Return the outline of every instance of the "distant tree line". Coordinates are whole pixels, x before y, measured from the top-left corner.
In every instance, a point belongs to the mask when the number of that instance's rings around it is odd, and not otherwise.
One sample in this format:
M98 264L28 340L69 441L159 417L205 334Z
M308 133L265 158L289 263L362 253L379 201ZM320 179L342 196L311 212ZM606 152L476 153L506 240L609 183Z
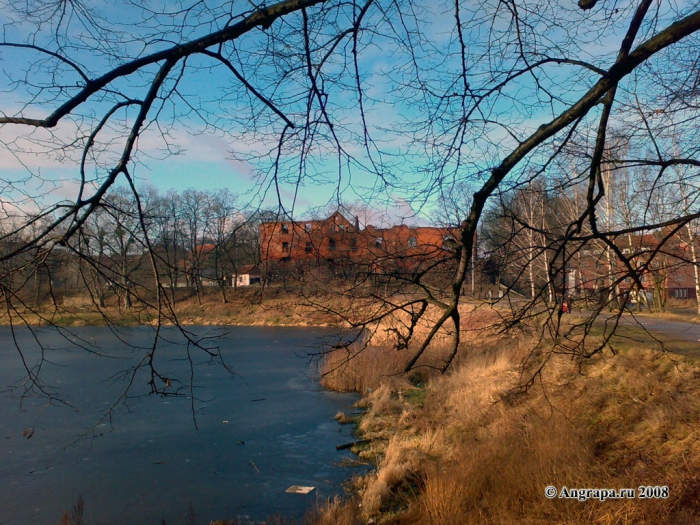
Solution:
M70 296L88 296L95 305L101 308L113 303L127 309L132 308L134 297L156 304L157 294L167 294L172 305L185 294L194 295L201 300L203 287L216 287L220 291L222 302L227 302L227 288L232 285L232 275L243 265L254 264L259 261L258 232L259 223L264 213L241 206L238 196L225 189L213 191L187 190L162 193L151 187L141 188L137 194L129 189L118 187L109 192L69 241L51 247L39 246L32 250L24 250L15 257L3 257L0 272L2 292L9 304L22 305L32 308L48 301L57 306ZM48 225L54 217L48 215L38 216L16 215L0 223L0 253L5 256L25 245L25 236Z
M587 181L573 179L565 170L572 169L574 159L569 158L569 165L561 167L563 175L545 180L534 174L522 178L518 185L503 193L485 210L481 227L480 251L488 274L532 301L543 299L548 305L563 300L565 296L588 293L596 289L596 302L617 311L633 298L636 306L658 311L665 310L668 289L674 286L695 290L695 299L700 313L700 280L698 260L698 218L677 224L677 216L690 214L697 208L696 173L687 167L672 166L662 186L659 182L658 173L641 163L635 165L624 159L634 155L623 136L617 135L610 140L602 159L599 180L603 195L599 202L596 226L612 233L605 240L597 236L588 221L577 221L588 205ZM575 240L571 238L572 224L580 228ZM639 227L649 223L659 225L655 228Z

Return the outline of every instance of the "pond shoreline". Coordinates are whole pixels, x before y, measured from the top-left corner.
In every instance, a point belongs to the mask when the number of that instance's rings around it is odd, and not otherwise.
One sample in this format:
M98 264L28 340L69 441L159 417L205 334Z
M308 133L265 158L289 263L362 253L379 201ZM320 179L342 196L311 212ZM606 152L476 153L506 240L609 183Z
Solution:
M354 456L335 447L353 440L352 429L339 425L333 418L340 410L350 410L358 396L323 390L310 376L306 360L298 358L326 330L282 327L223 327L226 340L216 342L225 348L227 362L236 373L234 377L202 360L196 368L198 388L197 415L198 430L194 431L187 398L150 396L146 388L147 376L138 376L134 384L140 388L128 402L129 411L117 411L107 426L96 426L103 404L118 394L119 384L105 385L99 378L129 366L130 352L117 342L101 345L107 353L128 361L102 360L83 351L62 349L50 358L59 365L48 370L46 384L61 385L63 396L84 411L72 415L58 407L40 408L27 400L24 412L16 412L16 399L5 397L5 417L0 417L0 432L5 460L0 467L0 479L11 484L5 494L11 499L0 504L7 523L56 522L81 494L85 502L85 523L161 523L161 513L168 523L179 523L190 501L200 520L230 519L242 515L258 521L275 514L298 520L316 502L343 492L341 485L351 474L335 465ZM160 369L171 378L183 376L179 349L162 347ZM120 335L140 350L147 347L142 340L150 329L119 328ZM88 342L109 329L101 327L84 327L76 333ZM92 424L94 432L75 445L62 450L63 445ZM284 494L291 485L316 486L311 495ZM0 376L3 384L12 383L11 367L5 363ZM168 488L157 481L164 478L180 480ZM64 338L48 345L56 349L67 346ZM264 380L273 362L277 376ZM21 434L28 428L35 429L30 440ZM22 344L29 344L29 330L24 329ZM167 339L173 339L179 331L168 328ZM38 337L47 337L48 330L41 329ZM45 448L56 451L46 457ZM136 499L126 493L142 494ZM77 468L75 476L67 474Z
M171 310L158 311L155 307L136 304L127 310L113 305L99 309L86 297L66 299L59 305L42 305L37 308L24 307L13 311L10 318L6 309L0 313L0 326L18 325L31 326L99 326L106 325L127 326L154 325L159 322L163 326L181 325L186 326L198 325L205 326L280 326L343 327L344 323L339 317L305 302L298 296L290 292L275 291L268 297L261 298L249 295L235 296L224 303L217 297L209 295L204 297L200 304L194 297L177 302ZM325 296L321 301L333 308L335 299Z

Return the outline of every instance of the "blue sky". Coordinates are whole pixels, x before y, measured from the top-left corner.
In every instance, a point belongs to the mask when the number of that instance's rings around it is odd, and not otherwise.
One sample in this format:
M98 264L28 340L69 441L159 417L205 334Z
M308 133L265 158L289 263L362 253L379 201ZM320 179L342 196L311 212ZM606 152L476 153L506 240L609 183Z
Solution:
M488 124L470 129L458 164L446 155L445 145L408 132L409 126L419 130L428 114L410 72L411 60L394 45L389 34L368 34L360 55L366 119L374 138L385 153L387 187L369 167L370 162L361 145L345 142L346 151L358 162L342 161L339 171L337 155L330 143L321 141L304 167L301 183L296 185L298 150L282 155L280 193L285 207L300 215L310 208L324 207L341 197L346 204L361 200L389 213L397 220L423 221L441 190L434 185L439 167L428 165L433 159L446 159L442 176L445 192L450 193L453 183L472 178L513 148L516 139L497 125ZM184 97L165 104L159 116L160 128L151 125L138 142L140 151L131 170L137 180L164 190L227 188L243 197L241 201L261 199L264 206L275 205L277 192L270 188L267 152L274 150L276 137L265 133L281 130L281 120L266 109L258 114L259 134L245 128L244 116L250 111L244 91L228 89L240 84L223 66L211 70L212 59L203 57L189 60L189 69L177 86ZM47 132L37 131L33 136L17 141L17 128L5 126L0 135L7 147L0 149L0 178L9 183L3 187L3 199L19 199L22 193L45 196L44 201L75 198L78 148L59 155L49 149ZM501 91L484 105L485 118L508 124L521 139L583 93L595 75L577 76L571 67L552 66L538 81L564 98L561 102L535 99L532 81L527 75ZM604 6L585 14L572 3L565 13L572 27L549 25L561 13L531 13L534 28L547 44L566 42L583 59L594 57L597 65L608 66L621 37L617 24L628 20L630 3L614 13ZM445 82L452 78L458 91L458 55L445 52L457 50L450 2L438 5L427 1L414 20L404 20L410 30L417 23L432 42L419 53L426 85L452 95ZM297 93L299 77L275 87L269 80L277 73L263 54L268 33L256 30L239 41L242 73L266 96L277 100L290 113L304 108L304 99ZM339 61L327 69L328 77L342 73L351 85L325 84L337 132L361 137L356 96L352 94L353 65ZM478 43L490 29L508 34L508 26L500 19L492 24L476 9L477 20L465 30L471 83L488 83L486 60L502 60ZM0 82L0 108L8 115L19 110L22 91L9 92L8 77L21 75L24 67L38 55L26 50L0 50L0 64L6 82ZM89 168L88 175L101 178L120 148L121 119L133 117L132 113L118 113L102 135L104 153ZM452 101L443 108L434 105L436 135L446 139L459 126L459 110ZM129 4L96 4L114 29L134 32ZM65 48L68 53L94 76L113 66L119 58L116 54L109 60L98 60L92 50ZM62 123L53 135L66 143L89 130L78 120ZM93 99L81 109L84 119L98 118L113 100L109 96L103 101ZM135 97L142 96L147 76L112 85ZM28 41L27 26L5 26L5 38L15 41ZM24 111L25 116L43 116L57 105L51 101ZM596 21L610 26L606 38L599 38L586 28ZM299 46L300 42L281 40L274 51L279 55ZM85 28L73 19L66 36L85 35ZM178 150L176 155L165 154L161 131ZM191 107L206 109L210 128L205 127ZM75 73L62 71L60 77L68 86L80 79ZM195 37L213 26L197 26L186 32L186 38ZM18 160L9 151L17 146L30 150ZM140 36L161 31L162 26L140 28ZM38 42L57 48L45 33L39 33ZM262 155L259 163L241 158L258 151ZM52 71L35 71L37 79L46 79ZM132 43L123 45L129 53L141 52ZM155 41L148 52L171 44ZM90 37L87 46L104 44ZM0 20L8 22L9 13L0 14ZM427 198L421 198L428 187L433 193ZM411 207L422 216L411 218ZM339 48L352 44L347 38ZM261 185L261 173L269 179Z
M256 150L273 149L275 142L265 137L258 143L242 143L236 135L226 133L229 122L234 126L240 101L232 100L227 108L232 115L215 114L218 104L230 83L236 79L221 67L216 70L204 69L214 62L205 56L188 62L192 69L181 79L178 87L192 106L202 106L211 112L207 117L222 129L208 130L181 101L164 107L161 118L167 127L170 112L180 120L167 130L169 143L177 145L177 155L164 154L165 143L160 136L161 128L150 127L139 140L138 162L131 167L132 173L139 182L150 184L161 190L194 188L211 189L226 187L250 201L262 200L263 206L274 206L278 190L260 182L260 165L234 158ZM41 196L37 203L74 198L77 186L77 163L80 153L79 148L57 156L46 142L51 136L41 130L27 140L16 139L17 127L6 126L0 133L0 138L9 146L0 153L1 176L7 182L3 197L20 201L22 193ZM340 184L338 180L337 154L329 149L315 155L305 167L304 177L299 185L289 182L280 184L280 192L284 205L298 213L337 202L340 192L342 201L350 203L362 199L380 209L385 209L394 191L400 193L401 188L387 191L375 191L376 179L360 166L343 159ZM378 47L368 47L362 55L367 123L375 128L374 139L380 142L387 136L389 142L381 145L395 155L401 146L387 130L376 130L381 125L390 125L396 116L393 107L399 100L387 95L383 69L389 66ZM16 78L26 64L42 55L28 50L4 49L0 55L0 67ZM340 97L340 105L334 108L334 121L357 132L356 101L352 101L349 107L342 107L348 100ZM106 65L80 49L71 56L94 76L106 70ZM0 93L0 105L5 114L12 114L19 109L24 94L20 91ZM68 144L79 131L78 126L66 121L54 131L54 136ZM114 139L119 133L116 129L102 134L106 151L112 150L112 157L116 157L121 142ZM44 116L57 106L53 101L23 110L23 116ZM286 87L274 90L266 88L265 82L252 76L251 80L265 96L284 98ZM295 179L295 153L285 155L281 175ZM107 106L97 100L82 108L84 114L98 118ZM6 31L6 39L20 42L26 39L21 26ZM410 184L411 167L406 157L400 157L405 183ZM99 165L88 166L88 176L99 172L110 165L108 160L101 160ZM401 195L397 195L397 209L402 216L411 215ZM254 48L265 35L252 35L241 46ZM364 155L360 147L344 144L358 159ZM279 128L279 119L264 117L271 122L262 131ZM69 71L63 78L67 84L81 79ZM124 88L135 96L143 95L132 85ZM14 149L30 151L16 157L9 152ZM272 73L263 70L263 77Z

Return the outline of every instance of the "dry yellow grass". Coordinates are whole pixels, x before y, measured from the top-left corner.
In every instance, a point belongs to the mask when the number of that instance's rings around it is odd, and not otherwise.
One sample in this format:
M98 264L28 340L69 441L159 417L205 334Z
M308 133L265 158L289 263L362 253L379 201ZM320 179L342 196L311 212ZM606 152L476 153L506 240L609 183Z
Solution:
M343 322L336 316L308 303L304 299L278 288L266 288L261 300L259 288L228 290L228 303L222 302L220 293L213 289L202 295L201 303L193 296L179 298L173 308L178 323L185 325L308 326L340 326ZM153 324L157 322L159 312L153 307L134 300L133 308L126 310L118 306L115 297L99 310L88 296L77 296L63 298L58 306L46 304L38 308L20 307L12 313L12 323L36 326L52 323L61 326L103 325L107 323L121 325L132 325ZM339 310L343 306L341 298L330 296L324 298L330 308ZM163 306L162 324L172 324L173 317L169 307ZM0 313L0 325L11 324L7 312Z
M378 471L365 477L358 489L360 504L343 507L348 517L365 523L459 525L480 524L683 524L700 523L700 384L700 366L691 360L639 349L588 360L578 376L570 359L555 357L539 381L526 393L512 395L521 378L520 362L526 350L510 341L491 345L489 351L463 356L461 364L449 375L432 377L425 386L416 386L389 374L372 380L380 382L363 401L367 410L358 430L373 443L359 454L376 462ZM633 488L636 495L638 486L668 486L668 499L576 500L545 498L544 489L549 486L574 488ZM380 350L374 349L374 368L391 369L396 358L390 353L383 363ZM371 363L362 363L356 372L367 369Z
M322 383L324 387L342 392L350 391L361 392L377 388L385 382L401 376L406 365L430 332L432 324L439 313L436 308L429 308L425 316L414 329L413 337L407 348L396 350L396 329L405 331L408 321L408 314L402 313L387 318L370 328L363 344L357 344L345 349L337 350L326 355L321 363ZM501 319L497 311L489 308L478 309L473 305L467 304L460 307L461 318L460 349L456 359L457 364L464 355L489 355L495 345L504 344L505 338L494 338L492 327ZM413 382L421 381L443 367L450 352L449 345L452 335L449 324L438 332L421 358L410 377Z
M318 508L313 511L306 521L318 525L362 525L362 522L354 511L358 504L354 500L344 499L338 497L334 497Z
M491 327L500 320L499 312L490 306L465 303L459 306L460 318L460 335L462 340L472 340L485 332L489 332ZM392 346L396 341L396 332L406 333L410 324L410 314L404 311L398 311L379 322L369 328L371 335L368 343L375 346ZM431 305L426 310L414 329L414 340L421 343L432 329L435 323L443 313L441 309ZM433 346L437 348L449 344L453 334L454 327L451 320L447 320L433 338ZM417 305L414 310L418 310Z

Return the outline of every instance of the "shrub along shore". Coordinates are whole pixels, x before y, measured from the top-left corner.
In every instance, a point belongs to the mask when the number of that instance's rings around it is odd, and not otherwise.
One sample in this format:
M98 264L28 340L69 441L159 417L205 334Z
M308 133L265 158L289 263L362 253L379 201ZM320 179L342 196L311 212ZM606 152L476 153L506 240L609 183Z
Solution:
M520 369L505 350L466 358L452 374L417 382L401 378L387 379L365 396L361 404L367 411L359 422L358 436L370 443L357 448L359 458L376 462L377 471L356 482L356 496L347 502L331 502L327 513L345 518L320 519L317 523L452 524L514 523L621 524L662 524L697 523L700 516L700 443L697 432L700 421L700 367L694 362L639 350L594 359L583 368L584 376L572 377L571 361L558 358L541 380L527 392L512 389L519 384ZM554 486L558 495L564 487L582 489L591 488L632 489L636 499L580 500L545 497L545 487ZM660 487L651 498L642 499L641 487Z
M695 359L655 350L651 340L626 334L610 341L615 347L587 360L554 353L529 388L522 388L552 344L523 333L498 336L489 331L479 310L466 317L465 343L455 367L444 376L433 371L431 360L440 363L441 349L437 346L413 375L398 374L407 357L384 345L369 346L349 361L342 354L328 355L324 364L326 388L362 391L364 414L358 421L357 436L363 442L355 450L361 461L375 462L376 471L353 481L353 495L347 499L330 501L311 523L317 525L374 523L387 525L568 524L690 524L700 522L700 363ZM620 489L632 489L622 498L613 498ZM600 342L591 334L590 345Z

